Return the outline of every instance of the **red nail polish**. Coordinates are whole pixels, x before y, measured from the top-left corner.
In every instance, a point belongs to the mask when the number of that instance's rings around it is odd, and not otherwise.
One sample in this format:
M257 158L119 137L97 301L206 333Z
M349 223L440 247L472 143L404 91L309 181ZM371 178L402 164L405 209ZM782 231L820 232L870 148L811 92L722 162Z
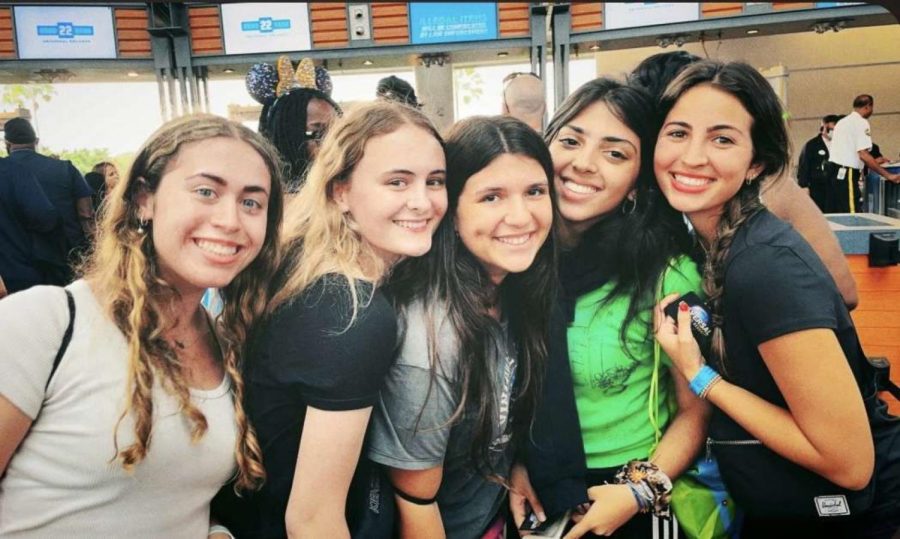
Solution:
M683 301L679 303L679 310L685 312L689 310L688 306L686 302Z

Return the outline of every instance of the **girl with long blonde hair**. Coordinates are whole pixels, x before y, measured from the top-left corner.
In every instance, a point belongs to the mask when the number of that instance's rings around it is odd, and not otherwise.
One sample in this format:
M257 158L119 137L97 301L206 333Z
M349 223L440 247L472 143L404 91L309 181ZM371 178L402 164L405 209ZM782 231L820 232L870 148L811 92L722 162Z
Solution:
M71 537L203 537L210 531L210 500L223 484L236 476L236 489L255 489L264 479L259 446L242 406L241 347L250 325L264 309L264 291L277 259L277 236L283 209L278 154L258 135L239 125L212 115L194 115L168 122L152 135L139 152L127 178L113 189L96 248L82 278L65 288L36 287L0 301L0 363L4 374L0 380L0 471L6 472L0 484L0 536L26 537L60 535ZM220 288L227 301L225 311L214 324L199 305L205 288Z
M385 102L363 105L337 121L328 134L300 192L289 203L283 243L284 254L272 285L267 317L251 338L247 372L247 410L258 433L269 478L262 490L240 499L223 490L221 515L228 515L229 525L239 537L348 537L356 531L352 517L349 523L344 511L372 408L393 357L396 334L396 316L380 287L391 267L402 258L423 255L431 248L432 234L446 211L444 142L429 121L418 110Z

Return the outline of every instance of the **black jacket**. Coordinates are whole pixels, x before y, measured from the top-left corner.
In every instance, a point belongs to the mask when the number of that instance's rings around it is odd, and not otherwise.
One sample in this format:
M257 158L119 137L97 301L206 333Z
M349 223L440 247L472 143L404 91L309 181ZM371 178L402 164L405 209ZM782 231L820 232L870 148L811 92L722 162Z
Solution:
M566 318L564 312L565 308L559 302L553 314L551 325L548 367L544 381L542 398L535 412L532 435L525 449L525 462L531 481L548 517L553 518L578 505L588 502L585 478L586 470L586 461L576 405L568 355Z

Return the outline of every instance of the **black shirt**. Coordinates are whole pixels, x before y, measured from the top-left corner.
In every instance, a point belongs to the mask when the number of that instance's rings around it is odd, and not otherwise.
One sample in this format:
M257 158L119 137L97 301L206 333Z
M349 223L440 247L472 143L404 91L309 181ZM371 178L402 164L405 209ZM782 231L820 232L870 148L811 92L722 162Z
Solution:
M380 291L367 283L357 282L359 305L356 319L352 321L352 301L349 285L343 277L329 275L314 283L300 295L277 310L255 333L246 361L245 380L247 387L245 403L249 418L257 433L267 474L266 483L260 491L235 499L230 485L225 487L217 499L216 514L239 538L278 538L286 536L285 513L291 489L307 407L333 411L362 409L373 405L392 361L397 337L396 318L393 308Z
M38 284L51 284L44 277L35 260L32 243L34 234L50 232L59 220L59 215L43 191L35 177L26 169L7 159L0 159L0 273L10 294Z
M67 241L68 250L85 247L87 242L75 204L78 199L91 197L93 192L87 184L81 174L70 161L58 160L38 153L29 149L14 150L8 158L32 172L43 189L47 197L57 210L62 222L62 230Z
M883 405L876 397L872 372L862 352L853 322L834 281L814 251L791 226L764 210L753 216L737 231L726 261L724 307L724 330L727 354L725 378L782 408L789 408L757 349L760 344L786 334L814 328L826 328L834 331L863 396L875 439L876 455L876 507L885 502L900 503L900 465L900 423L888 421L883 413ZM708 433L715 440L745 440L753 437L719 409L715 408ZM715 445L715 449L726 485L736 475L751 474L752 470L739 465L729 466L740 449ZM784 470L798 481L815 481L813 473L778 457L784 461ZM739 505L741 501L736 491L731 491ZM746 485L748 477L739 480Z

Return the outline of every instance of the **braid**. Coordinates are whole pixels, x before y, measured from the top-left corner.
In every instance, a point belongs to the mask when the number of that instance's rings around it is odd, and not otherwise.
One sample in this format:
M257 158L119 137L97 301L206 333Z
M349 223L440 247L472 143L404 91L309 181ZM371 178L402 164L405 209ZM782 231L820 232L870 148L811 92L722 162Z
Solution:
M754 180L749 185L745 183L737 194L726 203L719 223L715 240L711 244L703 269L703 287L711 311L712 333L711 359L715 360L722 371L727 373L726 362L727 358L725 344L723 322L724 285L726 262L734 237L741 226L752 216L764 208L759 197L759 180Z

